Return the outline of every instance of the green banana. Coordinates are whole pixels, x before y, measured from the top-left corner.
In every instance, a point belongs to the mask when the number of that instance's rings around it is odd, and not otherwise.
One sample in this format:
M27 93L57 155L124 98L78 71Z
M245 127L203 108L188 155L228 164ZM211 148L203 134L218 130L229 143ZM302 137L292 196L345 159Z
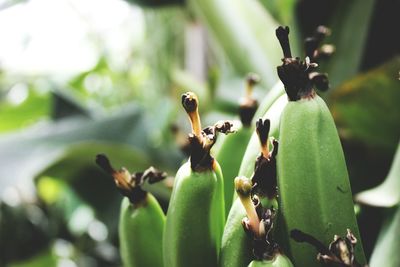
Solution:
M124 196L121 205L119 227L120 250L122 261L125 267L137 267L148 266L163 267L162 245L160 241L162 237L165 223L165 216L159 204L152 194L141 190L141 186L147 179L151 184L165 178L165 173L161 173L152 167L143 172L132 175L124 168L118 171L114 170L106 156L101 154L96 156L96 163L108 173L113 176L117 187Z
M239 267L248 265L253 258L253 246L251 237L243 231L242 221L246 216L246 211L240 201L240 199L236 199L231 207L223 235L222 240L220 263L220 267ZM268 149L268 136L270 124L269 120L262 121L261 118L257 123L256 127L261 146L261 154L257 159L251 181L254 185L251 189L251 193L257 197L263 207L268 207L272 206L276 207L276 163L275 159L277 151L277 141L273 141L274 146L271 152ZM254 166L254 161L252 165Z
M293 265L289 258L286 256L282 254L277 254L273 260L264 260L258 261L259 260L254 260L247 266L250 267L293 267Z
M189 116L192 127L192 133L189 137L191 152L190 159L177 172L167 214L167 218L163 240L164 262L166 267L201 266L217 266L222 234L225 221L224 193L222 172L216 160L211 157L210 150L215 141L217 131L227 133L233 125L229 123L218 124L213 127L208 127L202 131L198 111L198 99L193 93L187 93L182 96L182 104Z
M285 92L283 83L280 80L268 93L261 102L254 117L256 118L271 119L271 126L270 135L278 139L279 139L279 125L281 114L288 101ZM330 34L330 30L323 26L319 26L315 31L313 35L305 39L304 43L305 49L305 54L314 61L322 57L329 57L334 50L331 45L326 45L320 46L325 37ZM247 177L251 175L252 171L252 163L256 159L258 151L258 138L255 132L252 136L245 151L239 171L239 174ZM321 88L327 90L326 86ZM320 87L321 83L319 83Z
M249 141L241 163L238 174L240 176L244 176L248 177L251 176L254 169L254 163L256 159L259 154L259 138L256 132L253 133ZM270 135L277 139L279 136L279 127L280 117L283 110L288 102L286 95L282 95L275 101L264 115L263 114L262 120L269 119L271 122L270 131Z
M222 142L216 151L214 151L215 157L219 163L223 172L224 176L225 211L227 215L232 204L234 188L233 183L235 177L237 176L242 158L252 133L252 129L251 124L254 114L258 107L258 103L252 96L253 87L259 80L258 76L251 74L247 76L246 86L247 84L246 95L240 102L239 113L241 122L238 122L239 126L234 133L226 136L221 140Z
M280 150L277 161L278 165L279 215L279 222L281 227L279 239L280 243L289 254L295 265L311 267L322 265L316 259L314 250L308 246L297 243L289 237L289 232L296 229L306 232L314 236L323 243L328 243L334 234L344 232L348 228L353 230L357 239L361 241L353 206L352 195L347 170L343 153L335 125L331 115L324 101L314 91L314 86L325 89L327 85L327 76L315 72L316 64L310 62L308 56L304 62L297 58L293 58L291 54L288 36L289 28L280 27L275 31L284 53L283 64L277 68L278 74L284 85L289 101L282 113L280 125ZM355 248L355 255L362 265L366 262L362 246L361 244Z
M229 213L222 237L221 253L220 258L220 267L239 267L246 266L253 259L252 248L252 241L250 236L246 234L241 223L242 219L246 216L246 211L238 198L233 203Z

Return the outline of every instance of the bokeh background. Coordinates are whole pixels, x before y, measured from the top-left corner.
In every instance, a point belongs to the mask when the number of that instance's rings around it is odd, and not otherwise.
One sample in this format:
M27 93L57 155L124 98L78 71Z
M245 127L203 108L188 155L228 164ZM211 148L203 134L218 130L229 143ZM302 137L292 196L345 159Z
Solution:
M244 93L246 72L261 72L250 58L254 43L268 38L273 52L278 44L271 29L281 24L290 26L293 50L302 57L302 39L313 34L318 25L328 25L332 33L323 43L335 45L335 54L321 62L320 71L329 73L331 88L324 96L334 117L344 149L354 194L374 187L384 181L389 172L400 138L400 39L398 35L400 0L354 0L253 0L269 24L259 26L266 31L251 35L243 26L247 21L233 15L248 13L245 0L226 1L218 0L221 8L201 11L194 0L141 0L128 2L120 0L0 0L0 266L38 267L47 266L120 266L117 233L120 196L111 179L94 164L95 154L106 153L116 166L125 166L133 172L143 170L152 165L167 172L170 177L164 182L150 188L166 210L174 174L186 157L180 148L190 127L180 104L180 93L190 90L199 94L203 124L208 125L220 119L237 118L238 99ZM395 225L390 221L400 202L400 169L398 164L390 192L398 201L384 208L369 207L364 205L355 206L368 258L377 244L377 238L384 221L391 226L393 235L400 235L400 221ZM262 80L254 94L261 101L279 77L260 74ZM266 73L275 73L281 54L260 55L261 65L272 66ZM400 237L394 245L400 249ZM241 50L231 43L240 44Z

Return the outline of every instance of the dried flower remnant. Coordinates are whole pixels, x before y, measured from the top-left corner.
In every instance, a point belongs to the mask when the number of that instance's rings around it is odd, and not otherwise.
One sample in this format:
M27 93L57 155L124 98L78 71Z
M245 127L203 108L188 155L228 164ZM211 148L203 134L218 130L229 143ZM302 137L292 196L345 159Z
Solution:
M366 267L367 265L363 266L356 261L354 253L354 249L356 245L357 241L356 237L352 233L350 229L347 229L346 237L341 237L337 235L334 236L334 239L327 248L322 242L318 240L314 237L297 229L291 231L291 237L297 242L303 242L308 243L316 248L318 252L316 258L321 262L335 266L340 267Z

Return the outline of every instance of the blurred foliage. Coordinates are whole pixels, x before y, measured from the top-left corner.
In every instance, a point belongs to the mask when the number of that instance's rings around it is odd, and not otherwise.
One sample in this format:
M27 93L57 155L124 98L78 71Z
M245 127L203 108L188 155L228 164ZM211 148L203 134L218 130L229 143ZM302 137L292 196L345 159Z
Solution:
M329 74L329 79L331 86L333 89L340 85L344 81L357 74L360 68L366 45L367 36L370 23L375 2L375 0L361 0L345 1L339 1L329 24L332 30L332 34L326 41L335 45L335 55L322 68Z
M172 177L185 157L175 142L180 138L171 131L171 125L176 125L181 134L187 132L188 124L179 104L181 92L193 89L200 97L204 126L219 120L237 116L238 99L244 92L244 73L262 70L265 82L254 91L260 102L272 87L280 55L272 30L279 24L290 25L294 54L300 54L301 40L321 24L331 26L332 34L326 42L336 46L336 53L320 65L329 74L334 90L326 95L341 136L354 192L368 189L380 183L387 175L400 135L399 85L398 74L400 67L399 51L394 40L379 40L379 53L370 38L383 30L375 25L385 25L397 19L393 15L385 16L380 10L395 10L395 1L320 1L314 0L252 1L252 8L257 7L257 16L252 13L245 1L204 1L199 8L193 1L186 1L190 5L143 9L145 32L141 45L133 47L122 65L117 66L105 49L92 68L69 77L56 77L40 74L14 73L0 66L0 184L0 266L55 266L64 262L67 266L120 266L118 253L117 220L121 195L114 189L113 180L94 165L94 156L99 153L106 153L117 168L124 166L133 172L142 170L151 165L166 171ZM392 209L388 212L362 206L360 210L359 223L368 256L376 244L377 250L371 259L376 260L381 249L393 253L385 247L399 227L393 220ZM199 28L206 33L203 37L206 47L204 56L206 77L201 79L187 69L186 60L191 48L187 40L190 29ZM167 206L171 188L171 179L163 183L144 187L155 194L165 210ZM386 213L388 218L377 242L378 230ZM0 11L17 4L22 1L6 1ZM102 49L101 33L91 33ZM171 1L145 1L149 4ZM279 96L281 89L271 91ZM265 70L259 66L274 66ZM129 1L138 4L144 1Z
M385 64L364 74L362 74L346 82L331 94L330 99L330 108L332 112L339 130L343 138L352 139L362 142L367 146L377 149L394 151L400 137L400 107L397 102L400 98L399 82L397 78L400 67L400 57L396 57Z
M39 120L48 118L50 113L51 103L50 95L41 93L36 90L34 84L17 83L7 92L8 100L7 97L0 98L0 132L12 131L23 128L35 123Z
M396 205L400 204L400 191L398 190L400 187L400 145L398 145L392 164L384 182L378 186L360 193L355 196L356 202L362 203L373 206L382 207L392 207Z
M400 230L400 208L398 207L390 210L380 232L374 251L371 257L370 266L383 266L394 267L400 265L400 259L398 255L398 249L400 246L399 242L400 242L399 236Z

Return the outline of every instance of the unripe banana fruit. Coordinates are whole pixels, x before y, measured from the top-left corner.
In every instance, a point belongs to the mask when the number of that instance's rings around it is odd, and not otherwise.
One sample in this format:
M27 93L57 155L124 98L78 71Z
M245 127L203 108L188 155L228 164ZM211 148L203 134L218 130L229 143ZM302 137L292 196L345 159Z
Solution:
M268 119L271 121L270 135L279 140L279 127L281 114L288 101L284 88L284 85L280 80L268 93L261 102L254 116L257 120L261 116L263 120ZM306 38L304 41L305 54L313 61L318 59L322 56L326 58L334 51L333 45L327 45L321 46L324 38L330 34L330 30L324 26L319 26L312 36ZM250 176L252 172L252 163L256 159L258 150L257 151L258 141L257 135L253 133L245 152L239 171L239 175ZM324 82L324 76L313 74L317 77L313 77L320 87L318 89L328 90L328 84ZM325 51L328 46L331 51Z
M217 267L222 235L225 222L225 214L223 180L222 174L218 163L210 154L210 150L215 142L217 132L229 132L232 125L228 122L220 123L202 130L198 110L198 100L196 95L190 92L182 95L182 104L189 116L192 127L192 132L189 136L190 146L190 159L177 172L167 214L166 225L163 239L164 259L164 267L171 267L204 266Z
M284 53L283 64L278 69L278 74L285 86L289 101L282 113L280 128L280 150L278 154L278 186L279 192L280 222L284 228L279 239L296 266L322 266L315 256L315 249L309 246L298 243L289 237L289 232L296 229L306 232L325 244L329 243L335 234L345 232L348 228L352 229L355 236L361 244L356 218L354 213L352 195L343 152L336 128L331 115L325 103L315 92L313 86L326 80L326 76L312 71L318 66L307 58L304 62L291 56L288 38L289 28L279 27L276 32ZM362 246L360 243L355 249L355 256L362 265L366 262Z
M277 254L273 260L267 260L257 261L255 260L251 262L248 266L249 267L293 267L293 265L289 258L282 254Z
M159 241L162 237L165 223L165 216L159 204L152 194L143 191L141 187L146 180L151 184L165 178L166 174L158 171L152 167L143 172L139 172L132 175L124 168L118 171L114 170L108 159L105 155L99 154L96 158L96 163L104 170L108 173L113 176L116 186L124 196L121 205L119 227L120 254L125 267L139 267L146 266L163 267L162 243Z

